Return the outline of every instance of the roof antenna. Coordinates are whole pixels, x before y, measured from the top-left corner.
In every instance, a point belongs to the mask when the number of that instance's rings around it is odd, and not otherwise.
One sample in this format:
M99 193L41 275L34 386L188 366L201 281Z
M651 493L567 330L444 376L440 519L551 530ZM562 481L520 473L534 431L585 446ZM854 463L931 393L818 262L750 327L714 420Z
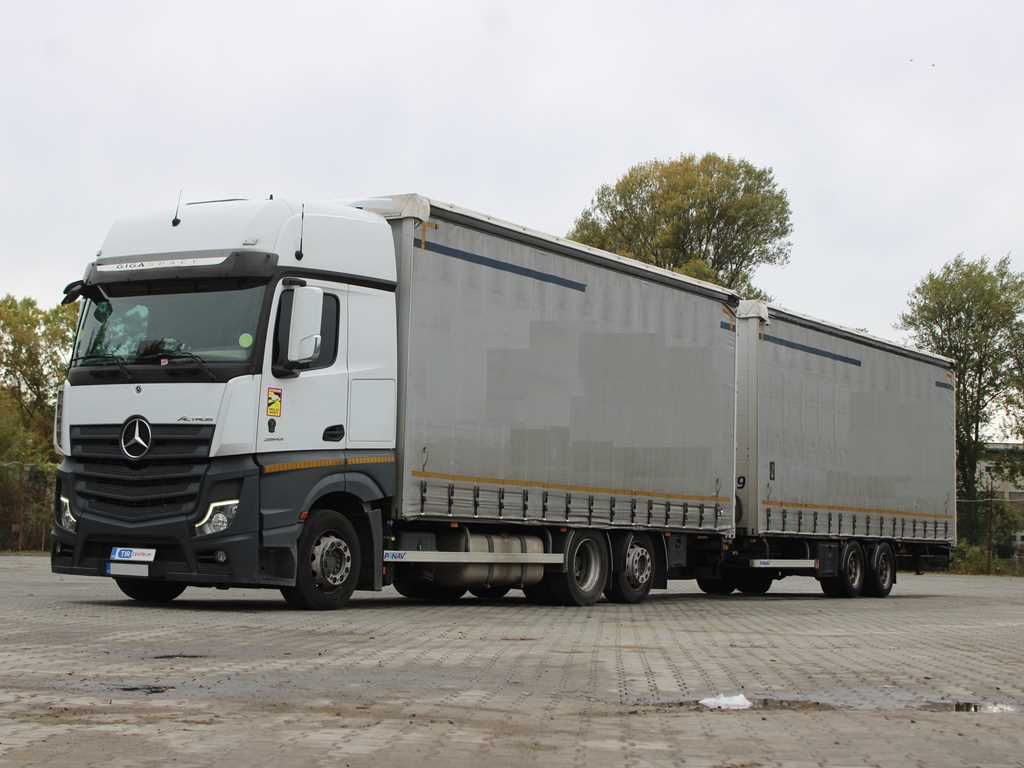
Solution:
M300 239L299 246L294 255L295 259L301 261L303 257L303 250L304 216L304 202L301 207L300 220Z
M174 216L171 221L172 227L177 227L181 221L179 217L180 204L183 190L179 190L179 194L177 202Z

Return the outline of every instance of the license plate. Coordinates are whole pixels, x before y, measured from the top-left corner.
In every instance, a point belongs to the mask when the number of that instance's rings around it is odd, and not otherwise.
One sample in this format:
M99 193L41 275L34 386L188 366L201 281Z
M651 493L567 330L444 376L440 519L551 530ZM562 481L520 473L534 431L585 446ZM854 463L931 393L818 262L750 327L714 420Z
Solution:
M145 577L149 577L149 565L144 563L108 562L105 565L106 574L110 576L124 576Z
M111 552L110 557L110 561L145 563L151 563L155 560L156 549L131 548L125 547L114 547Z

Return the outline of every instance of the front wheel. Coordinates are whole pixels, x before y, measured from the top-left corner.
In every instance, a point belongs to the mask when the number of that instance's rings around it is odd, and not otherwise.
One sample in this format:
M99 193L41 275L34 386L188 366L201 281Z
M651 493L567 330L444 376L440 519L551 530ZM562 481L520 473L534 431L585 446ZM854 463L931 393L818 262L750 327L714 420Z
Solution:
M639 603L646 597L652 587L654 575L654 548L649 536L644 533L633 536L625 552L624 562L618 563L619 569L613 571L610 586L604 591L609 602L624 603Z
M313 512L306 524L298 543L298 562L295 586L281 589L283 595L291 607L312 610L326 610L340 608L347 603L356 587L360 573L361 557L358 537L354 528L347 518L334 510L320 510Z
M116 578L115 581L120 590L126 595L137 601L145 603L166 603L170 602L182 594L188 586L169 582L152 581L136 578Z

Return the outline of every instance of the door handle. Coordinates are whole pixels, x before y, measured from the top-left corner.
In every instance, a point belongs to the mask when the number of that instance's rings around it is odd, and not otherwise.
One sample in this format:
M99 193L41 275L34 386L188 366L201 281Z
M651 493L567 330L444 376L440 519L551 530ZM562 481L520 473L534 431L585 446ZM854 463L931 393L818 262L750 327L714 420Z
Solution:
M343 440L345 435L345 428L343 424L327 426L324 430L322 438L324 441L339 442Z

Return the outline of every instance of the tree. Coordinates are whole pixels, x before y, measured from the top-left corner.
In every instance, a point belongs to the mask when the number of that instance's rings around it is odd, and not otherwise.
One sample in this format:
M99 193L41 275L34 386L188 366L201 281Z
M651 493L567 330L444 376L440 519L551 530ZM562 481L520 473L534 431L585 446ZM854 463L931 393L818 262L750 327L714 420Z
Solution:
M765 297L752 285L753 271L762 264L781 265L788 263L792 227L787 193L779 187L770 168L758 168L744 160L709 153L700 158L690 154L668 161L654 160L634 165L616 183L599 186L590 204L577 219L568 238L662 267L716 282L750 297Z
M49 528L55 458L52 446L53 411L56 391L64 376L74 331L77 306L59 306L50 310L41 310L33 299L16 299L9 295L0 299L0 546L45 545L45 536ZM15 534L7 538L5 527Z
M936 272L931 272L909 293L907 310L900 315L900 327L911 332L913 340L920 347L953 359L956 378L956 434L958 495L965 499L979 499L978 461L984 448L985 431L1012 399L1014 379L1014 357L1023 341L1020 321L1024 308L1024 275L1011 270L1008 256L991 264L985 257L970 261L961 254ZM961 533L974 544L983 538L983 515L977 504L964 504L959 515Z

